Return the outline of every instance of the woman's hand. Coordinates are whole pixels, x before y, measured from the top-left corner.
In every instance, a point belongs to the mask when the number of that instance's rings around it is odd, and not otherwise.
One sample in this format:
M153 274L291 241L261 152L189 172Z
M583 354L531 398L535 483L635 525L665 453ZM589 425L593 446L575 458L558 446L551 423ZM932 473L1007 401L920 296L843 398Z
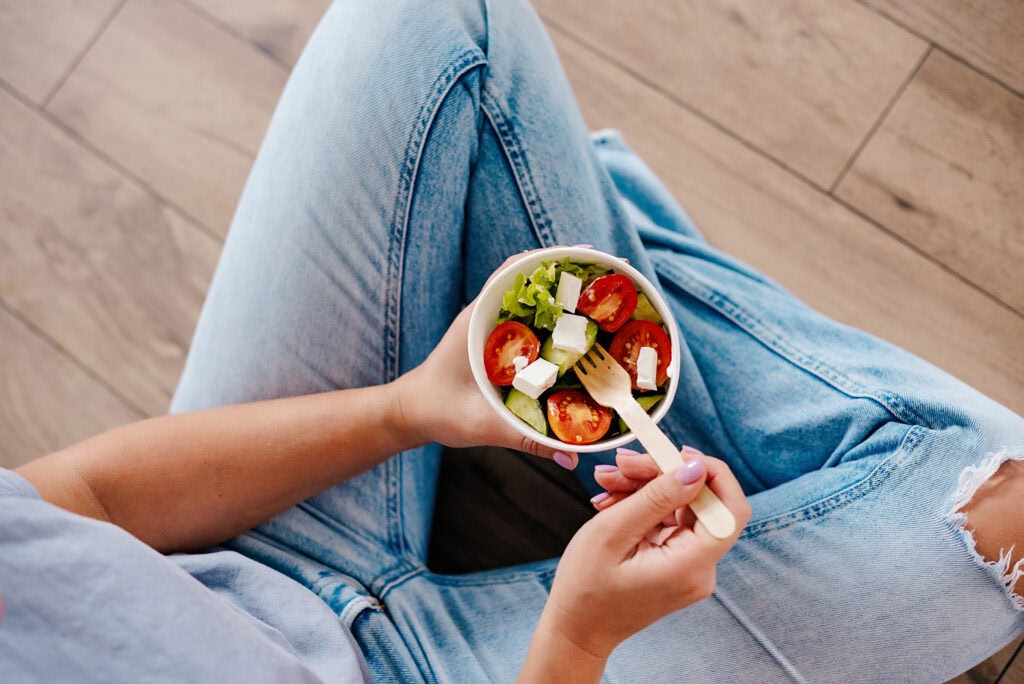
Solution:
M471 372L468 354L468 333L470 316L476 303L475 299L454 321L439 344L423 364L403 376L395 382L400 410L410 428L422 435L425 442L435 441L452 447L463 447L487 445L506 447L554 460L564 467L574 468L578 461L576 454L543 446L517 432L496 414L484 398ZM505 263L525 256L520 253ZM432 401L424 401L422 397L434 397Z
M522 680L544 679L545 664L574 657L577 671L599 672L613 649L623 640L666 615L709 597L715 585L715 565L735 542L750 516L750 507L735 478L723 462L689 450L683 452L688 461L673 473L660 474L649 457L631 452L618 456L619 469L598 471L598 478L615 489L608 497L597 497L600 512L576 533L561 561L523 672ZM739 521L736 533L722 541L710 535L686 507L707 483Z

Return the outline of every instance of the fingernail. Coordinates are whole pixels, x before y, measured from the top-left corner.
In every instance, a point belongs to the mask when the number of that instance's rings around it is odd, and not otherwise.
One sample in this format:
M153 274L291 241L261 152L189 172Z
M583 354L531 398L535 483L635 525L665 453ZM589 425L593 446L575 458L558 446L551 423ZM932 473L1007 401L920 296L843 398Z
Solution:
M618 470L617 466L608 464L597 464L594 469L595 473L601 473L614 472Z
M578 245L573 245L574 248L578 248L593 249L593 245L591 244L576 244Z
M556 451L553 456L553 461L561 467L568 470L572 470L576 467L576 463L572 456L564 452Z
M590 501L593 505L597 505L611 498L611 494L608 492L603 492L591 498Z
M674 477L680 482L684 484L691 484L699 480L705 474L706 470L703 460L699 459L693 459L686 462L675 470Z
M682 452L693 455L694 456L701 457L705 455L704 453L691 446L683 446L681 449Z
M616 449L616 455L640 455L640 452L630 449L620 447Z

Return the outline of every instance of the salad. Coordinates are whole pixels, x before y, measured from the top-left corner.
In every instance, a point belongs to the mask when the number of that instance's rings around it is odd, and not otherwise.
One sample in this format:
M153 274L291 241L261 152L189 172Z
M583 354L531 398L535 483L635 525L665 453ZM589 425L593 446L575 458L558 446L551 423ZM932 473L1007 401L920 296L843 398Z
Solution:
M512 288L505 292L496 324L484 344L483 361L488 380L500 389L506 407L542 435L551 435L568 444L588 444L626 432L628 427L610 410L591 399L571 368L598 341L630 375L634 397L649 413L663 397L671 359L671 343L662 319L645 294L639 291L632 279L600 265L575 262L568 259L544 262L530 275L518 274Z

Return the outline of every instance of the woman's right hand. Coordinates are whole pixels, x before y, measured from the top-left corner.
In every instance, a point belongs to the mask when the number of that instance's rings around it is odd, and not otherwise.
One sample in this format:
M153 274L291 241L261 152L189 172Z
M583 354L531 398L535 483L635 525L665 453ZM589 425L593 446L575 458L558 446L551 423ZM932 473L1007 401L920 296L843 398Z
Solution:
M689 460L673 473L658 474L649 457L636 454L619 456L619 470L604 473L603 479L617 485L613 494L602 502L601 511L577 532L559 563L552 589L537 629L523 671L522 681L544 681L552 674L548 666L561 662L562 682L569 670L581 675L572 681L597 680L608 656L620 642L664 616L708 597L715 587L715 565L733 545L750 516L750 507L737 481L724 462L687 449L682 455ZM737 531L728 539L715 539L685 508L706 483L738 519Z

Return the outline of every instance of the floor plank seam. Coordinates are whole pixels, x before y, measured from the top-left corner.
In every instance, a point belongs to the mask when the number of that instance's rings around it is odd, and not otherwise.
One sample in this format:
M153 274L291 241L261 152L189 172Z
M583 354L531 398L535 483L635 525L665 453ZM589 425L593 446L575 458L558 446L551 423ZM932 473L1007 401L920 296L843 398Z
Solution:
M0 298L0 308L19 322L56 352L81 370L89 377L107 390L140 418L143 419L151 417L150 413L142 409L90 366L47 333L11 304L4 298Z
M73 60L52 89L39 105L42 110L46 110L54 98L81 63L84 58L92 49L125 5L128 0L120 0L105 19L92 37Z
M294 65L287 63L274 53L250 38L237 29L190 0L176 0L179 5L198 16L235 39L248 45L270 59L287 72L290 73Z
M657 84L574 33L566 29L561 25L545 16L543 21L555 30L593 54L670 101L743 146L824 195L828 196L829 190L793 168L783 161L762 149L676 95L663 89Z
M186 211L175 202L159 192L136 174L99 148L94 145L83 136L49 112L30 100L27 96L5 80L0 77L0 88L16 99L87 152L120 174L124 179L129 181L139 189L155 198L158 202L194 228L213 240L222 247L225 240L222 236Z
M980 75L992 81L1024 100L1024 92L1008 84L985 69L975 64L967 58L955 52L950 48L931 38L889 14L885 10L875 7L864 0L854 0L860 5L925 42L932 44L934 48L946 54L953 59L963 64Z
M828 191L829 196L835 197L835 192L847 175L889 115L892 110L902 97L907 88L917 76L934 49L934 44L929 43L914 67L900 85L893 96L884 108L859 145L843 167Z

